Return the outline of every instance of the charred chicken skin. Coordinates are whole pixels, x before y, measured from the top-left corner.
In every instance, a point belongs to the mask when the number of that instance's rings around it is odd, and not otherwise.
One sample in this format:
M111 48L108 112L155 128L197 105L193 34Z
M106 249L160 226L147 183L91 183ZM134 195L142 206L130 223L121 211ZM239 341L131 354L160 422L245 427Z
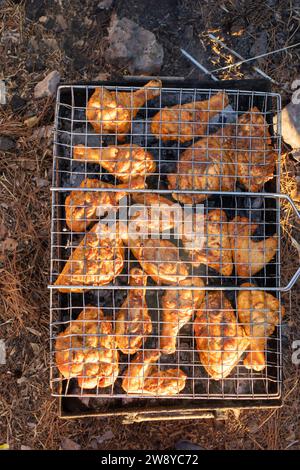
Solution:
M245 335L244 331L241 325L237 322L235 314L229 301L222 291L208 292L199 310L196 311L196 317L194 323L195 338L200 360L207 372L215 381L227 377L238 363L242 355L249 345L249 340Z
M97 163L114 176L124 183L130 182L134 178L138 176L142 176L146 177L156 171L156 165L152 154L136 144L124 144L117 146L112 146L97 148L86 147L82 145L76 145L73 149L73 158L77 160L90 161Z
M119 202L127 193L121 189L128 188L128 183L124 183L116 186L96 179L88 179L83 180L80 186L82 188L115 188L116 192L89 192L77 190L76 191L72 191L65 201L66 224L72 231L79 232L85 232L92 222L96 222L100 217L104 216L107 211L116 210ZM130 181L130 189L141 189L145 187L144 177L137 177Z
M267 343L267 338L272 335L280 319L280 311L282 317L285 312L278 299L266 292L255 290L255 286L250 283L245 283L240 287L253 287L252 291L239 291L237 298L237 309L239 320L243 327L247 336L250 338L250 351L246 356L244 360L245 367L257 371L262 371L266 366L265 354Z
M234 160L237 164L237 169L238 179L248 191L257 192L261 189L265 182L272 179L276 160L276 154L271 146L271 137L269 131L269 127L263 115L255 106L250 112L242 115L238 118L237 126L232 126L233 141L234 149L233 156Z
M231 136L226 134L224 129L220 129L217 133L204 137L188 148L180 155L176 173L167 175L169 189L174 191L179 190L184 190L188 192L189 190L210 191L233 191L235 187L236 177L236 168L232 162L231 143ZM186 204L199 203L207 199L208 195L204 194L179 194L175 192L172 195L174 199Z
M187 375L181 370L177 368L164 370L160 370L156 364L160 357L160 352L153 350L146 350L139 352L134 360L129 364L124 376L122 383L123 389L129 394L138 394L154 396L171 396L179 394L185 387Z
M225 211L218 209L210 210L204 218L194 221L192 234L185 231L182 238L183 244L191 259L194 265L197 266L204 264L209 266L225 276L230 276L233 270L232 256L230 239L228 229L228 225L229 225ZM199 226L199 224L203 224L203 230Z
M201 278L195 277L193 280L188 278L180 283L181 286L187 286L187 288L183 290L169 290L165 291L162 297L162 328L160 340L160 348L163 354L173 354L176 350L176 342L177 336L181 328L192 319L195 309L199 308L203 300L205 293L204 289L200 290L189 290L188 286L202 287L204 287L204 283Z
M95 285L99 286L107 284L120 274L123 268L124 262L124 247L122 241L119 237L119 228L112 229L108 226L99 222L86 234L80 243L74 250L65 265L61 273L55 282L55 285L69 285L74 287L59 288L60 292L69 292L71 288L73 292L82 292L82 289L75 287L79 285L90 286Z
M116 133L119 141L123 141L127 134L130 130L132 121L135 117L142 106L148 101L160 95L161 81L157 80L150 80L143 88L139 89L132 93L119 91L110 91L105 87L97 88L91 97L88 102L86 113L87 120L89 121L97 133Z
M231 240L231 244L234 264L237 275L241 277L250 277L260 271L266 264L270 262L276 253L278 243L278 239L277 235L258 241L256 241L251 238L258 227L259 224L251 223L247 217L237 216L229 223L229 233Z
M175 140L184 143L196 136L201 136L206 133L209 121L213 117L223 110L228 104L228 97L225 93L221 92L213 96L209 100L201 101L197 101L180 105L176 105L172 107L167 107L163 108L153 117L151 125L151 131L158 139L167 140Z
M141 237L142 236L157 234L174 228L178 220L180 221L182 217L182 210L179 204L176 204L168 199L158 194L144 193L132 193L132 199L137 205L132 207L130 222L132 230L137 231Z
M111 320L105 318L102 311L94 307L88 306L80 314L76 320L71 320L65 331L59 334L56 340L55 347L55 355L57 367L61 374L66 378L77 378L80 387L86 389L91 389L97 387L103 388L113 384L118 376L118 354L115 343L115 338L113 334Z
M121 307L118 313L116 321L116 339L118 347L124 354L133 354L137 352L142 345L144 338L152 332L152 327L151 318L148 312L146 300L146 291L144 287L147 283L147 277L139 268L133 268L130 272L130 286L136 286L135 290L129 290L128 295Z

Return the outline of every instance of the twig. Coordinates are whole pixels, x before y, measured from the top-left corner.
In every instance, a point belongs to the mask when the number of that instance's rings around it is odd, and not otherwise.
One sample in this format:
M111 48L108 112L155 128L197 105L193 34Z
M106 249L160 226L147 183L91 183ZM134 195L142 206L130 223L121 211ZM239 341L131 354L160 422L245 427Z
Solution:
M247 61L241 55L232 49L228 47L225 43L212 34L208 34L208 37L219 44L225 49L227 50L233 55L238 58L242 61ZM276 84L278 84L278 83L260 69L258 67L254 66L254 70L265 78L269 79L272 82ZM231 65L237 65L237 63L233 64Z

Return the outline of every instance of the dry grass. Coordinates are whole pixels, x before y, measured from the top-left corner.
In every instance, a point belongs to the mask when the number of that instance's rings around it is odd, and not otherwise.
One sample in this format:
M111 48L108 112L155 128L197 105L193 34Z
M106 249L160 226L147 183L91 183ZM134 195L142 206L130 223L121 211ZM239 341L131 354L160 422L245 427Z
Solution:
M284 295L285 304L294 306L284 322L284 407L276 411L247 411L232 416L225 422L202 421L201 425L194 421L155 423L142 423L123 427L117 419L99 421L90 419L67 422L57 418L57 401L51 398L49 388L48 318L49 312L49 297L47 289L49 262L50 187L52 161L51 143L44 139L33 140L34 129L27 128L23 120L33 115L38 117L38 126L47 125L53 121L54 100L32 101L33 86L49 71L55 68L61 71L66 81L92 78L100 72L111 70L103 61L103 32L97 27L97 52L93 51L91 64L76 72L60 47L45 55L45 69L41 72L28 73L25 64L31 53L27 47L32 36L54 39L54 33L47 31L37 22L26 22L24 18L24 4L8 0L0 8L0 35L7 30L17 38L0 44L0 54L4 57L2 73L7 82L9 96L16 92L29 99L24 113L13 113L9 106L0 110L0 134L14 137L17 141L16 149L10 153L0 153L0 222L4 229L1 233L16 242L0 255L0 336L5 339L7 354L7 367L0 366L1 397L0 404L0 443L8 442L13 449L23 445L43 449L58 449L63 438L68 437L79 443L82 448L135 449L164 449L173 446L178 439L187 439L200 444L205 448L232 449L300 449L299 421L300 411L299 372L291 360L292 342L300 332L300 289L294 289L290 295ZM227 13L221 9L219 2L195 1L184 0L181 6L193 14L194 34L206 41L208 30L212 30L238 51L237 42L248 36L251 42L262 29L268 30L268 49L277 48L279 33L283 35L283 44L297 43L299 11L292 2L281 2L278 8L265 7L261 1L242 2L232 1L226 2ZM287 85L298 74L299 51L293 51L265 59L259 66L281 84L280 90L286 100L290 94ZM283 204L282 283L287 282L298 266L297 250L291 245L291 235L295 240L298 236L296 218L289 206ZM287 156L282 161L282 190L297 199L297 169L293 160ZM211 54L216 67L231 63L232 57L216 48ZM165 73L182 75L182 62L174 60L163 68ZM239 68L227 73L224 78L244 77L253 72ZM110 428L115 438L98 446L96 439ZM66 1L64 16L69 20L69 11L84 18L85 11L70 8ZM245 29L241 36L230 35L228 31L239 24ZM161 39L165 48L171 50L170 39L164 35ZM206 31L198 19L205 18ZM134 11L130 1L127 6ZM89 28L84 32L89 38ZM92 51L85 45L88 54Z

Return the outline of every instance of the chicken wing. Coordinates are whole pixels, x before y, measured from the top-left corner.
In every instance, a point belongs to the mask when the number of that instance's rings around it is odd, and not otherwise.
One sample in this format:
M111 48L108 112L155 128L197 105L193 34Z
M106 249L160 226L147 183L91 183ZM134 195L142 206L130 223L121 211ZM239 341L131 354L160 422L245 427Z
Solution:
M133 92L110 91L106 88L97 88L89 100L86 111L86 115L87 119L91 124L97 133L116 133L119 141L122 141L130 130L132 121L135 117L142 106L148 101L160 95L161 80L150 80L144 87Z
M235 166L232 162L232 145L231 136L226 134L225 129L220 129L219 131L199 140L181 154L178 161L176 173L167 175L169 189L174 191L178 190L221 191L233 191L235 187L236 177L236 170ZM175 192L172 195L174 199L186 204L199 203L205 200L209 196L205 194L179 194Z
M132 193L131 197L138 206L131 206L130 217L131 230L138 232L140 236L152 236L157 234L174 228L177 223L182 220L182 210L181 206L158 194L154 193Z
M73 151L73 158L77 160L91 161L97 163L114 176L124 183L130 182L131 179L137 176L142 176L146 177L156 171L156 164L151 153L139 146L134 144L124 144L117 146L112 146L97 148L92 148L81 145L74 146Z
M134 360L129 364L124 376L122 383L123 389L129 394L138 394L156 396L171 396L179 394L184 389L187 376L183 371L177 368L162 370L154 364L160 359L160 352L153 350L147 350L139 352Z
M95 285L99 286L107 284L110 282L122 271L124 263L124 248L123 243L119 236L119 230L118 225L113 228L99 222L88 232L77 247L73 251L60 274L55 282L55 285L67 285L75 287L59 288L59 292L69 292L71 288L73 292L82 292L83 290L77 287L78 285L91 286Z
M143 339L152 332L152 327L151 318L148 312L146 300L146 291L143 287L147 285L147 277L139 268L133 268L130 272L130 286L136 286L138 289L129 290L128 295L121 307L118 313L116 321L116 339L118 347L124 354L134 354L139 350L143 342Z
M158 139L167 140L175 140L182 143L190 140L196 136L201 136L206 133L209 121L213 117L223 110L228 104L228 96L223 91L212 96L209 100L192 102L181 105L176 105L172 107L166 107L162 109L152 118L151 131Z
M182 237L183 244L191 259L194 265L197 266L204 264L209 266L225 276L231 275L233 268L231 246L228 230L228 222L226 214L223 210L215 209L208 212L204 219L200 217L194 220L193 229L189 234L186 230Z
M251 236L252 236L258 227L259 224L251 223L247 217L237 216L229 223L229 234L231 241L232 254L236 272L239 277L249 277L259 272L266 264L270 262L276 253L278 245L278 236L276 235L270 237L259 241L252 240Z
M282 307L278 299L266 292L255 290L255 286L250 283L245 283L240 287L253 287L252 291L239 291L237 298L237 309L239 320L243 327L247 336L250 338L250 351L246 356L244 360L245 367L257 371L261 371L266 367L265 354L267 343L267 338L272 335L280 319L280 312L283 317L285 312L283 305Z
M115 188L116 192L89 192L77 190L71 192L67 197L65 201L66 224L72 231L79 232L85 232L92 222L97 221L100 217L104 216L107 211L116 210L119 202L127 193L121 190L128 187L128 183L125 183L115 186L97 179L88 179L83 180L80 186L82 188ZM137 177L130 181L130 189L141 189L145 187L144 177Z
M80 387L86 389L91 389L97 387L103 388L113 384L118 376L118 354L113 333L111 320L104 318L103 312L96 307L88 306L79 314L77 320L72 320L64 331L58 335L55 345L55 355L57 368L65 378L77 378Z
M199 310L196 311L196 317L194 323L194 328L196 343L199 354L200 360L207 372L215 381L227 377L238 363L242 355L249 345L249 340L245 335L243 328L238 324L235 314L229 301L221 291L212 291L207 294Z
M234 150L234 160L237 164L237 169L238 179L248 191L256 192L260 190L264 184L273 177L276 158L276 154L271 146L271 137L269 131L269 127L262 113L254 106L249 112L242 115L238 118L237 126L232 126L232 132L234 136L233 140Z
M179 250L170 240L132 237L122 233L123 239L126 237L128 246L133 254L140 264L144 272L150 276L158 284L171 284L176 285L188 277L188 266L180 259Z
M197 277L192 279L188 278L180 283L181 286L187 286L187 290L169 290L165 291L161 299L162 311L162 329L160 339L160 348L163 354L173 354L176 350L176 341L178 333L183 326L191 320L195 309L199 308L203 300L205 294L204 283L201 278ZM202 289L196 290L192 290L188 289L188 286L193 286L202 287Z

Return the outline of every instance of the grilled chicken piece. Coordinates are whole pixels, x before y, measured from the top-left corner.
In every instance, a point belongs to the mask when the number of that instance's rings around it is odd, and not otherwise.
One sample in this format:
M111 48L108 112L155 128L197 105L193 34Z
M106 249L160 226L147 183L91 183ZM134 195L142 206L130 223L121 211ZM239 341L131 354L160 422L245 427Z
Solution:
M278 243L278 239L277 235L258 241L252 240L251 236L252 236L258 227L258 224L250 222L248 218L240 216L236 216L229 224L229 234L231 241L232 254L236 272L239 277L250 277L260 271L266 264L270 262L276 253Z
M97 148L92 148L81 145L74 146L73 151L73 158L77 160L89 161L97 163L114 176L124 183L130 182L130 180L138 176L142 176L146 177L156 171L156 165L152 154L140 146L133 144L124 144L117 146L112 146Z
M140 236L151 236L162 232L174 228L178 222L182 220L182 210L181 206L158 194L154 193L132 193L131 197L138 206L131 206L130 221L131 227L130 231L138 232Z
M62 375L66 378L77 378L80 387L86 389L91 389L97 387L103 388L113 384L118 376L118 354L115 343L115 338L113 334L111 320L104 318L103 312L96 307L88 306L79 314L77 320L71 320L65 331L59 334L56 340L55 347L55 355L57 367Z
M129 394L137 394L157 396L157 395L170 396L177 395L184 389L187 376L183 371L177 368L161 370L155 365L160 357L160 353L155 350L146 350L139 352L134 360L129 364L124 376L122 383L123 389Z
M190 140L194 137L201 136L206 133L209 121L213 117L222 111L228 104L228 97L223 91L213 96L208 100L202 101L197 101L180 105L176 105L172 107L166 107L162 109L153 117L151 125L151 131L158 139L167 140L175 140L182 143Z
M238 179L248 191L256 192L260 191L265 182L273 178L274 169L276 160L276 154L271 146L271 137L269 131L269 127L262 113L254 106L249 112L242 115L238 118L237 126L232 126L232 132L234 136L233 143L235 151L234 154L234 161L237 162L237 171Z
M72 231L79 232L85 232L92 222L96 222L100 217L104 216L106 212L113 210L117 210L119 201L128 194L121 190L128 187L127 182L116 186L96 179L88 179L83 180L80 186L82 188L115 188L115 192L87 192L78 190L72 191L65 201L66 224ZM145 187L144 177L137 177L130 181L130 189L141 189Z
M188 277L188 266L179 258L179 250L170 240L141 238L129 236L125 232L121 234L124 241L127 240L128 246L133 254L140 264L144 272L148 275L158 284L169 284L176 285Z
M210 291L207 295L202 304L200 309L196 311L196 317L194 323L194 328L196 343L199 354L200 360L207 372L215 381L227 377L238 363L242 355L249 345L249 340L245 335L243 328L238 323L230 302L221 291Z
M130 290L118 313L116 324L116 339L118 348L125 354L134 354L139 350L143 342L143 339L152 332L152 327L151 318L148 312L146 300L146 291L143 287L147 285L147 277L139 268L134 268L130 270L130 286L134 286L138 289Z
M135 117L142 106L148 101L160 95L161 80L151 80L142 88L134 92L110 91L106 88L97 88L89 100L86 111L86 115L87 119L91 124L97 133L116 133L119 141L123 141L126 135L130 131L132 121Z
M223 191L233 191L235 187L236 177L236 170L235 166L232 162L232 142L229 130L227 136L226 127L215 133L201 139L188 148L180 155L176 173L167 175L169 189L174 191L178 190ZM207 199L208 194L179 194L175 192L172 195L174 199L186 204L199 203Z
M108 226L99 222L88 232L77 247L73 251L60 274L55 282L55 285L69 285L74 287L63 288L59 288L59 292L69 292L71 288L73 292L82 292L83 290L75 287L78 285L91 286L95 285L98 286L105 285L112 281L122 271L124 263L124 247L122 241L119 237L119 230L118 225L112 229Z
M250 283L245 283L240 287L253 287L252 291L239 291L237 298L237 309L239 320L243 327L247 336L250 338L250 351L246 356L244 360L245 367L257 371L262 371L266 366L265 357L265 353L267 345L267 338L272 335L280 319L280 311L282 316L284 316L285 310L278 300L267 292L255 290L255 286Z
M194 265L197 266L204 264L209 266L225 276L231 275L233 268L231 246L228 230L229 225L225 211L219 209L210 210L205 217L197 217L193 222L193 233L184 232L182 238L183 244L191 259Z
M199 308L203 300L205 294L205 290L193 290L187 289L190 286L204 287L204 283L201 278L197 277L193 279L188 278L180 283L181 286L187 286L186 290L169 290L165 291L162 297L162 328L160 340L160 348L163 354L173 354L176 350L176 341L178 333L183 326L191 320L195 309Z

